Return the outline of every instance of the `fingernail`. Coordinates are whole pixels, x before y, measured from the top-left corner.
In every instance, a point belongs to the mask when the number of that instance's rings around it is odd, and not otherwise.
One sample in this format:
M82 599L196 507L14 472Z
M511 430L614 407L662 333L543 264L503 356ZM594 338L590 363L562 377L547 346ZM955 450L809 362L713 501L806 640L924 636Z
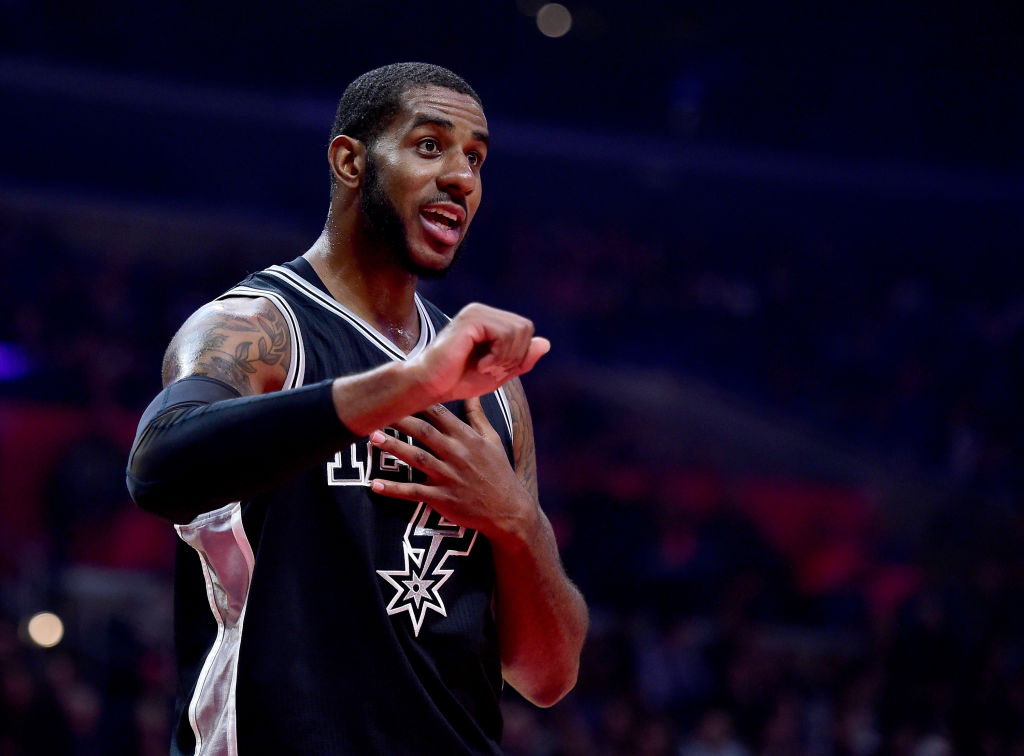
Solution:
M374 480L371 484L372 491L379 493L383 492L384 488L384 483L379 480Z
M378 430L373 432L370 437L371 443L378 445L384 443L386 440L385 434Z

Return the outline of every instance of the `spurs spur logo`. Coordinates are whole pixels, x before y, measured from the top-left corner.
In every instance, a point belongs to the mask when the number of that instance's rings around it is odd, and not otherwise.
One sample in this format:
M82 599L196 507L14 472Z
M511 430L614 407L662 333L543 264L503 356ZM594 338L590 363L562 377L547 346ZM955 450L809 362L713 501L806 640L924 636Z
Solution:
M468 556L476 542L477 532L446 520L426 504L420 502L415 509L403 537L404 568L399 570L377 570L377 574L386 581L395 592L387 606L388 615L408 613L415 635L419 635L428 609L447 617L447 612L441 594L441 589L454 572L449 562L451 558Z
M377 574L395 591L386 608L388 615L407 613L417 637L429 610L448 616L441 590L454 572L449 562L450 558L467 556L475 544L477 532L446 520L425 503L418 502L402 538L403 569L377 570ZM349 448L338 452L326 466L327 484L333 486L370 486L372 480L379 477L402 481L413 481L414 473L409 465L366 441L352 444ZM387 427L384 432L412 444L412 438Z

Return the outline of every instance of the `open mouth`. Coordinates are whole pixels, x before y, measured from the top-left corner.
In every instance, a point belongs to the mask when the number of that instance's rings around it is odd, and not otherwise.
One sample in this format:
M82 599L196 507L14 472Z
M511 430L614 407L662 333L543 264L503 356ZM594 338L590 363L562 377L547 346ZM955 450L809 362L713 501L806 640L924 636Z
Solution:
M428 220L441 225L445 225L451 228L457 228L460 224L459 220L455 213L442 209L432 208L423 210L423 214Z
M432 205L421 208L419 217L423 226L429 237L444 246L451 246L458 243L465 212L456 206L448 206Z

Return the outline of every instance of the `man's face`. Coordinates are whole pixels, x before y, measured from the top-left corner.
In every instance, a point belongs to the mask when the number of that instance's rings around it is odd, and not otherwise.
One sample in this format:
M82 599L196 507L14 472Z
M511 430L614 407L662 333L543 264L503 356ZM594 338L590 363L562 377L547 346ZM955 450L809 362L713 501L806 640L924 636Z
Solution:
M361 202L364 214L390 250L408 271L422 277L439 277L449 269L459 252L480 202L482 186L480 172L487 150L487 123L482 111L473 98L441 87L412 87L403 95L401 112L381 135L368 153Z

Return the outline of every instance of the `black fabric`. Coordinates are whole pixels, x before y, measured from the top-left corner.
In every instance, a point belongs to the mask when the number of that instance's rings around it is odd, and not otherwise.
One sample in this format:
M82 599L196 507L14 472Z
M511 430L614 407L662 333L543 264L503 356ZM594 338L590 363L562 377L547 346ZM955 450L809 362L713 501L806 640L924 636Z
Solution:
M157 396L143 415L133 447L126 476L129 492L140 507L180 524L228 502L248 498L285 483L357 439L338 418L331 395L331 379L302 388L243 398L229 385L207 377L195 376L172 383Z
M491 544L480 534L448 522L424 504L387 498L371 492L369 479L417 480L417 475L362 439L322 456L318 463L285 483L240 501L241 530L255 557L237 663L236 705L232 711L239 753L273 753L279 756L374 754L499 755L502 723L499 701L502 684L498 638L492 609L495 581ZM252 275L224 297L269 296L281 300L297 325L294 343L302 343L303 370L296 380L309 383L368 370L401 356L390 354L365 333L367 328L332 310L333 302L307 261L301 259ZM201 681L203 664L218 643L217 625L210 621L210 581L223 554L198 553L182 543L176 585L176 651L181 680L172 754L192 755L196 747L187 710ZM481 397L484 412L500 436L511 464L511 435L496 394ZM411 584L421 578L437 591L439 610L427 609L427 600L410 599ZM448 321L436 307L424 301L428 325L440 331ZM452 402L447 407L465 421L463 402ZM283 435L283 445L296 442L303 431Z

